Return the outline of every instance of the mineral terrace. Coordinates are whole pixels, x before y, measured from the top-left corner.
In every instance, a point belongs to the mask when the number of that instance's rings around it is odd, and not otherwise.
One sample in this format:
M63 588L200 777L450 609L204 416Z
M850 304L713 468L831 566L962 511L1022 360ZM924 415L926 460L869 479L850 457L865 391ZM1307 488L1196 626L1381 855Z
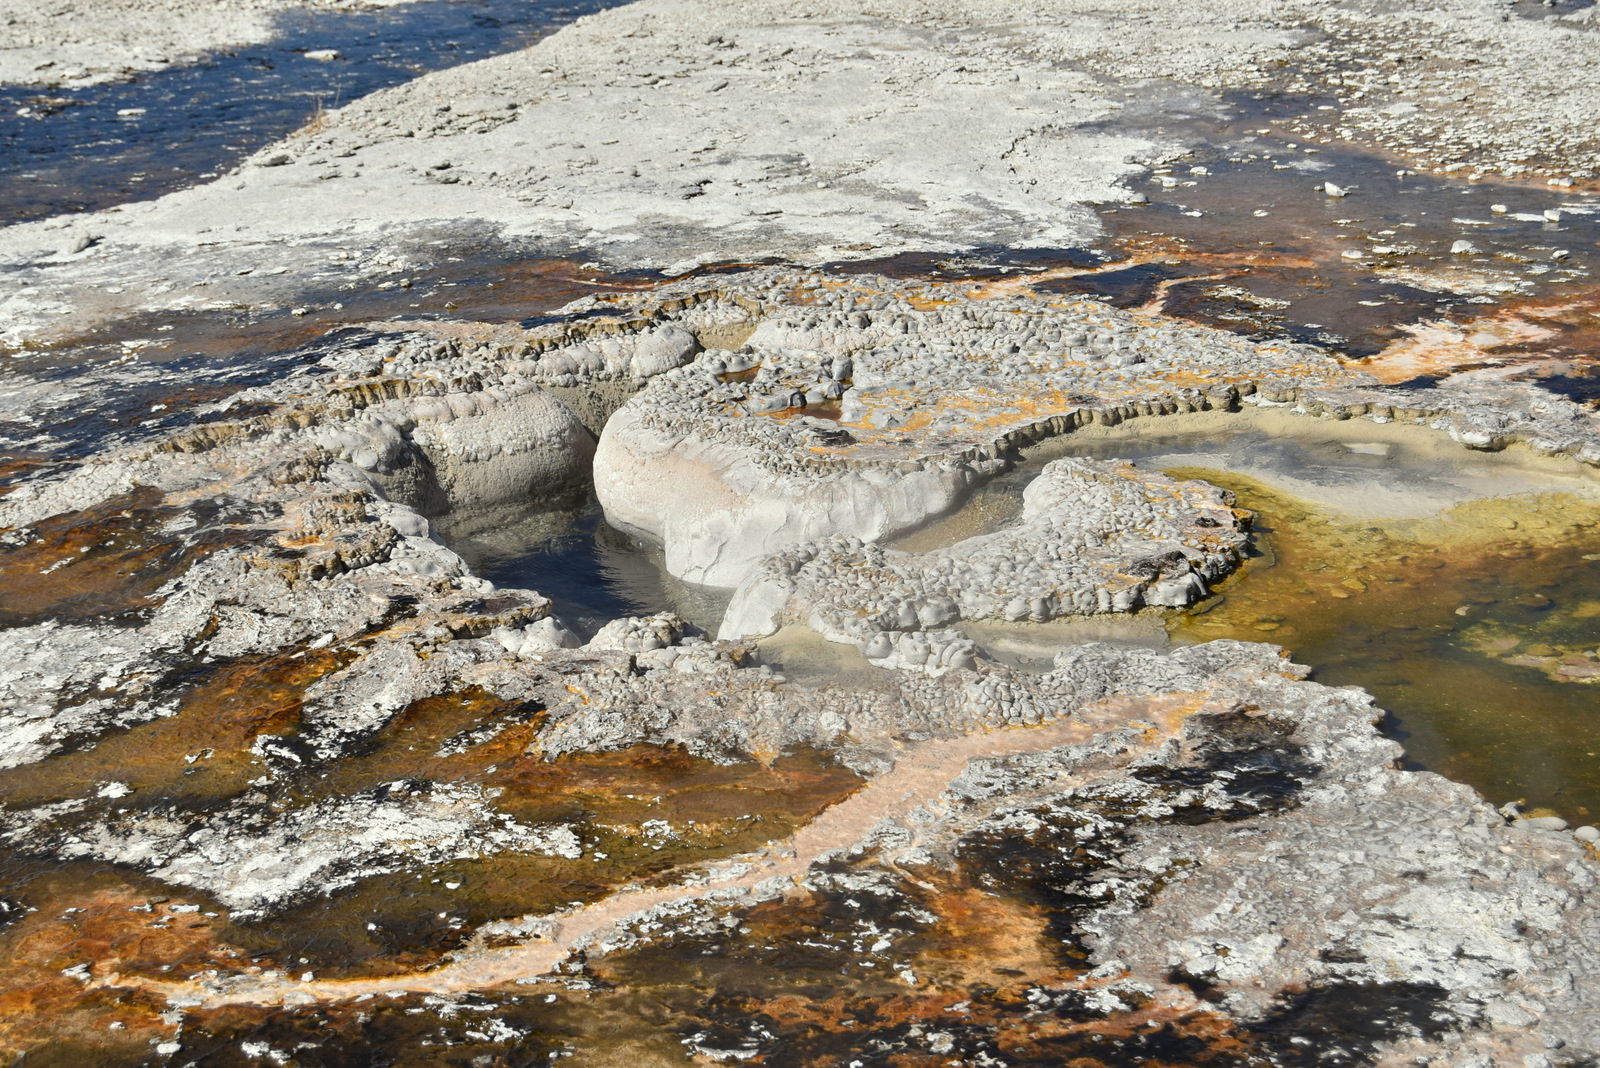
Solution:
M833 7L640 1L581 21L531 50L435 74L355 103L213 183L121 210L0 230L8 286L0 332L23 356L66 352L98 330L229 310L269 315L331 279L387 288L479 243L537 253L572 247L613 268L655 268L531 318L372 319L297 341L315 357L189 407L179 429L122 428L72 455L17 449L0 476L0 828L10 873L0 905L0 1046L20 1064L1056 1064L1587 1065L1600 1058L1600 832L1493 806L1467 786L1405 767L1368 693L1318 683L1278 645L1093 640L1207 602L1252 553L1252 517L1227 489L1116 458L1060 457L1039 466L1011 517L911 544L1040 447L1118 428L1286 424L1359 445L1401 432L1590 513L1600 505L1600 421L1592 407L1512 376L1479 373L1399 386L1327 348L1232 333L1003 276L971 280L844 262L914 251L1087 246L1101 235L1086 201L1131 199L1124 179L1183 147L1103 122L1138 97L1215 108L1230 90L1335 86L1337 106L1303 121L1424 166L1585 183L1595 167L1592 9L1525 18L1520 5L1444 0L1415 10L1360 3ZM439 533L493 527L510 510L593 492L611 530L655 547L668 576L726 598L720 620L659 611L584 630L537 590L495 586ZM35 364L17 373L7 419L38 422L54 382ZM119 390L134 369L85 370L77 389ZM1006 636L1051 646L1045 664L1007 656ZM796 645L811 649L810 671L784 667Z

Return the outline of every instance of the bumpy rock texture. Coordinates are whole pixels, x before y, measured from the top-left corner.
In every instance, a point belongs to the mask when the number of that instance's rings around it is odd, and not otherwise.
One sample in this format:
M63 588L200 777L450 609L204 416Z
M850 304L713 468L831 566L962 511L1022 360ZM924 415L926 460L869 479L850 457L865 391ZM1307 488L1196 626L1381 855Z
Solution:
M1400 419L1435 425L1466 446L1493 449L1521 441L1544 453L1569 455L1585 465L1600 462L1600 445L1591 411L1532 387L1507 384L1491 393L1452 388L1429 392L1387 388L1314 347L1252 342L1082 300L1021 296L967 303L963 286L909 287L901 292L809 275L750 279L763 299L802 304L768 311L747 339L740 371L730 373L727 353L706 352L695 364L656 380L608 423L595 456L595 487L612 523L661 540L670 571L693 582L735 585L764 557L833 535L885 541L949 510L968 488L1006 466L1008 451L1079 426L1145 416L1232 408L1242 404L1279 406L1342 418Z
M1070 247L1094 240L1100 224L1083 202L1127 200L1121 181L1182 150L1182 133L1150 134L1192 115L1219 116L1246 98L1326 92L1329 110L1295 109L1296 134L1403 152L1408 163L1479 173L1547 172L1566 182L1595 174L1594 94L1586 60L1597 31L1587 11L1529 18L1524 5L1442 0L1423 5L1227 2L1182 5L1064 0L1025 4L852 4L718 3L645 0L584 18L531 49L437 73L347 106L316 131L264 149L236 175L155 201L78 220L70 237L34 224L0 233L0 259L32 287L6 295L6 342L56 335L119 309L191 307L210 299L274 305L336 268L344 277L385 278L437 259L438 220L460 220L451 236L463 246L506 237L587 249L619 265L672 267L776 255L811 262L974 247Z
M452 998L637 966L688 980L685 961L840 945L871 979L859 1002L917 1022L878 1033L872 1048L1060 1064L1065 1043L1174 1028L1210 1049L1288 1033L1367 1059L1449 1055L1565 1064L1600 1054L1593 854L1565 832L1510 825L1462 786L1400 770L1366 694L1315 684L1271 646L1220 642L1162 652L1090 644L1066 647L1043 672L988 661L958 626L1190 603L1238 559L1245 533L1226 493L1115 462L1056 460L1029 487L1016 525L922 554L882 548L1011 464L1014 447L1091 423L1263 403L1314 417L1425 422L1466 448L1528 447L1576 470L1599 460L1593 414L1525 386L1496 397L1382 387L1311 349L1257 344L1084 303L1015 294L974 302L955 289L763 269L667 286L643 298L586 299L530 330L375 329L302 371L243 393L174 437L16 476L0 504L0 576L21 592L6 606L1 834L18 863L92 865L184 895L242 943L309 916L371 949L359 968L280 953L265 970L220 940L186 973L128 957L46 958L72 1007L111 992L156 1004L200 1043L248 1014L393 997ZM595 486L616 523L662 535L671 568L740 585L728 637L799 620L878 663L814 685L785 678L746 641L708 639L671 614L614 620L583 645L536 591L493 588L433 535L429 518L526 494L555 500L583 476L596 430ZM709 803L689 817L605 779L627 757L694 769L663 781L789 775L797 813L781 833ZM1010 909L1029 957L999 984L952 976L945 932L978 907ZM684 1002L686 1049L783 1057L810 1039L698 994ZM429 942L383 912L387 886L429 895L480 883L513 887L487 905L428 904ZM601 776L583 804L567 803L550 783ZM790 966L748 995L785 1005ZM873 901L891 917L834 928ZM937 1025L950 1004L969 1004L967 1024Z
M1003 530L920 555L904 554L857 542L808 548L770 557L737 590L722 628L725 637L763 636L775 632L784 620L802 621L834 640L865 641L868 659L888 659L890 632L937 628L961 619L1043 622L1064 615L1133 610L1141 605L1183 607L1206 595L1208 584L1231 570L1246 540L1227 493L1200 482L1184 483L1123 464L1065 459L1052 462L1025 489L1021 521Z
M1305 345L1255 341L1029 288L1026 278L943 285L768 266L576 301L529 324L379 322L327 338L159 434L126 417L116 446L21 457L0 469L0 1048L11 1061L385 1063L397 1055L476 1063L747 1061L780 1064L1366 1063L1579 1068L1600 1059L1600 920L1593 835L1495 812L1465 787L1402 769L1365 693L1317 684L1273 646L1226 641L1166 650L1070 644L1042 671L1001 665L963 630L1190 604L1239 560L1246 527L1224 492L1113 462L1057 461L1034 479L1013 525L919 553L890 549L1014 466L1020 448L1096 424L1260 406L1311 419L1411 422L1472 450L1514 449L1573 475L1600 467L1600 415L1529 383L1484 372L1410 390ZM716 261L814 263L966 249L1089 248L1136 176L1167 183L1194 125L1248 114L1307 143L1337 140L1443 173L1586 183L1596 172L1592 11L1468 0L989 4L643 0L583 19L531 49L432 75L348 105L212 183L139 205L0 231L0 338L32 368L1 400L19 426L65 411L51 346L130 314L230 307L245 317L344 302L347 288L412 285L465 249L532 249L677 275ZM496 589L437 536L434 520L489 524L517 501L571 502L591 481L613 526L660 542L673 576L736 590L717 638L664 611L609 621L585 642L534 589ZM261 39L280 3L48 5L15 0L1 10L0 80L72 85L168 64L183 50ZM840 655L823 682L775 672L753 634L812 628ZM73 383L84 390L160 378L133 340Z

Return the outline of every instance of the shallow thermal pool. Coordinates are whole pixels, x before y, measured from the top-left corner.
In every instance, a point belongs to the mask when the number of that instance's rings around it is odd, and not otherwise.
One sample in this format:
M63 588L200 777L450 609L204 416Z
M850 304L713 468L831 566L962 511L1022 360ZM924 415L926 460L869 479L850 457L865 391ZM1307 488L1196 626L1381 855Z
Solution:
M1469 452L1433 431L1360 422L1330 423L1289 417L1204 416L1070 435L1034 450L1017 468L976 492L964 508L899 543L902 548L926 549L994 528L1021 511L1020 491L1049 459L1063 455L1128 458L1178 477L1202 478L1235 491L1239 505L1255 513L1252 555L1213 595L1189 610L1139 625L1138 618L1099 625L1112 640L1148 641L1160 625L1175 643L1230 638L1279 643L1326 684L1362 686L1388 712L1383 729L1405 746L1408 763L1470 783L1497 805L1514 799L1586 823L1600 812L1600 487L1576 472L1539 465L1529 457Z
M435 522L440 537L469 564L473 572L501 586L535 589L553 601L555 614L586 639L611 619L670 610L707 631L715 634L732 591L686 583L666 572L659 547L624 534L607 524L591 489L562 507L545 504L467 517L448 517Z
M1575 470L1545 465L1526 455L1473 453L1424 428L1251 413L1135 421L1120 428L1082 431L1032 449L1012 470L978 489L955 511L893 544L920 552L1000 528L1021 513L1021 491L1050 459L1065 455L1127 458L1177 476L1202 478L1230 489L1255 516L1250 558L1207 599L1185 612L1069 619L1042 625L964 624L992 656L1019 666L1046 669L1055 646L1101 639L1147 645L1231 638L1280 644L1326 683L1362 685L1387 713L1383 729L1405 745L1407 762L1469 783L1497 804L1515 800L1585 823L1600 813L1600 488ZM672 609L714 634L729 591L683 583L665 572L659 549L611 529L591 496L567 506L440 522L440 532L478 573L501 585L534 588L551 597L561 618L586 637L610 618ZM763 644L763 657L780 669L809 681L867 670L851 654L791 631Z
M1236 490L1240 504L1258 513L1260 555L1219 596L1174 620L1172 639L1186 643L1224 637L1273 641L1286 647L1324 683L1362 686L1389 712L1383 729L1406 747L1407 762L1469 783L1496 804L1516 799L1584 824L1600 811L1600 566L1600 533L1590 524L1568 545L1550 545L1544 535L1564 525L1561 516L1520 520L1517 529L1498 526L1518 505L1497 501L1477 510L1490 526L1473 540L1432 549L1380 527L1364 528L1305 513L1303 504L1249 479L1175 468L1177 474L1212 474L1212 480ZM1543 523L1530 539L1520 535L1523 525Z

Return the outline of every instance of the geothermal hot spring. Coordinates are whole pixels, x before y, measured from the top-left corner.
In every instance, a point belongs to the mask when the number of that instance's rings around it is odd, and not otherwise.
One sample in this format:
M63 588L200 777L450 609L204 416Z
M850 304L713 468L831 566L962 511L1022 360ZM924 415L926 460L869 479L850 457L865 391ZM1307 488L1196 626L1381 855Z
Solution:
M491 225L489 199L427 219L378 267L349 234L322 242L298 274L296 236L227 251L223 219L190 236L198 296L116 304L133 280L92 272L105 220L198 187L351 158L316 141L351 100L417 91L359 137L411 153L367 170L415 173L422 198L489 183L448 140L487 145L510 114L575 105L604 87L723 94L739 33L696 33L641 68L571 84L687 14L655 4L421 0L381 6L288 5L265 43L215 46L155 73L4 86L3 229L48 226L52 248L8 265L0 420L0 1047L15 1065L1312 1065L1587 1066L1600 1054L1600 926L1594 894L1600 819L1600 191L1590 171L1409 166L1397 147L1318 125L1387 83L1350 56L1288 90L1097 73L1106 110L1073 130L1115 144L1117 198L1068 198L1093 235L1074 242L913 237L802 254L775 238L682 263L626 251L647 231L554 237ZM600 162L627 110L518 149L604 183L594 201L617 213L641 170ZM850 190L865 169L823 179L801 148L762 156L810 193ZM1503 6L1507 24L1586 26L1583 3ZM493 57L527 57L542 95L511 108L481 102L515 81ZM777 63L806 12L741 28ZM726 115L712 133L667 129L707 163L738 140ZM712 228L745 235L794 209L761 202ZM719 177L673 185L685 213L715 196ZM582 211L538 181L507 202ZM57 270L91 296L34 298ZM1012 83L970 61L940 76ZM225 286L285 276L248 301ZM961 20L916 31L961 41Z
M1592 754L1600 743L1589 679L1600 676L1600 535L1583 473L1546 468L1536 457L1466 451L1418 429L1357 422L1323 423L1251 413L1136 421L1120 429L1085 429L1019 452L1010 470L977 488L953 512L893 541L893 548L922 552L1004 528L1021 511L1021 492L1047 461L1064 455L1130 460L1150 468L1227 487L1252 515L1250 547L1244 564L1207 598L1181 612L1151 611L1058 624L992 624L975 632L995 657L1044 671L1058 643L1076 638L1157 646L1223 637L1280 642L1330 684L1362 686L1388 711L1383 730L1406 746L1407 762L1469 782L1486 795L1584 820L1600 806ZM553 598L563 619L590 632L616 616L670 610L712 633L720 626L729 590L679 581L666 570L658 547L610 527L592 496L577 496L562 508L535 507L442 528L443 535L481 574L500 584L537 588ZM792 644L785 634L763 655L782 671L850 671L853 658L821 643Z

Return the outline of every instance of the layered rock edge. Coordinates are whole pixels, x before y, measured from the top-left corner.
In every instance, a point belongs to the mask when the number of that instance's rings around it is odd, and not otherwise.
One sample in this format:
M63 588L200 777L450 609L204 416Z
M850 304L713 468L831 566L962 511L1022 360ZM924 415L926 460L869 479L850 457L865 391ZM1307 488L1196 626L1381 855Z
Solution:
M109 787L76 801L4 812L6 842L23 853L102 859L207 893L245 919L460 850L582 857L586 846L568 827L500 820L488 792L443 782L284 810L285 790L356 749L414 701L478 690L545 712L528 745L547 759L644 743L682 747L711 760L765 759L796 744L828 750L874 783L770 851L528 924L517 948L472 946L433 971L382 980L383 989L463 989L541 975L578 948L595 955L662 938L780 893L816 892L839 857L881 858L888 876L969 856L983 842L1087 828L1119 843L1094 879L1130 892L1106 894L1076 919L1093 957L1080 990L1255 1019L1289 991L1326 984L1433 990L1446 1025L1389 1043L1392 1053L1581 1058L1597 1048L1592 855L1566 836L1511 827L1466 788L1393 768L1399 750L1372 729L1378 712L1360 691L1319 687L1270 646L1220 642L1164 654L1094 645L1064 649L1047 674L1018 672L982 658L940 629L967 618L1029 619L1187 602L1239 547L1236 516L1218 491L1111 464L1065 461L1034 483L1022 526L950 556L884 553L875 543L937 515L1006 466L1015 447L1086 424L1261 404L1315 419L1410 420L1470 448L1520 450L1581 482L1600 460L1593 414L1527 385L1496 394L1383 387L1312 348L1254 343L1081 302L1017 294L966 302L959 288L771 269L571 306L560 323L481 342L401 330L329 356L321 369L245 393L196 427L161 442L22 477L0 503L8 550L42 549L46 522L103 506L150 514L153 534L181 546L179 568L118 627L50 609L5 631L5 764L20 768L174 710L169 678L202 661L317 649L349 660L307 688L299 729L253 740L262 776L221 811L186 823ZM746 612L758 585L786 584L780 608L893 668L872 684L799 685L758 665L748 642L693 637L674 619L621 621L580 649L535 591L493 589L432 535L428 516L561 493L584 479L595 429L594 482L614 522L663 537L669 568L740 582ZM100 970L94 983L156 991L181 1008L359 997L365 986L228 977L190 986ZM973 562L1016 560L1025 547L1050 550L1037 573L1067 566L1072 581L976 603L995 576ZM783 517L753 541L746 515ZM854 601L865 588L884 602L867 613Z

